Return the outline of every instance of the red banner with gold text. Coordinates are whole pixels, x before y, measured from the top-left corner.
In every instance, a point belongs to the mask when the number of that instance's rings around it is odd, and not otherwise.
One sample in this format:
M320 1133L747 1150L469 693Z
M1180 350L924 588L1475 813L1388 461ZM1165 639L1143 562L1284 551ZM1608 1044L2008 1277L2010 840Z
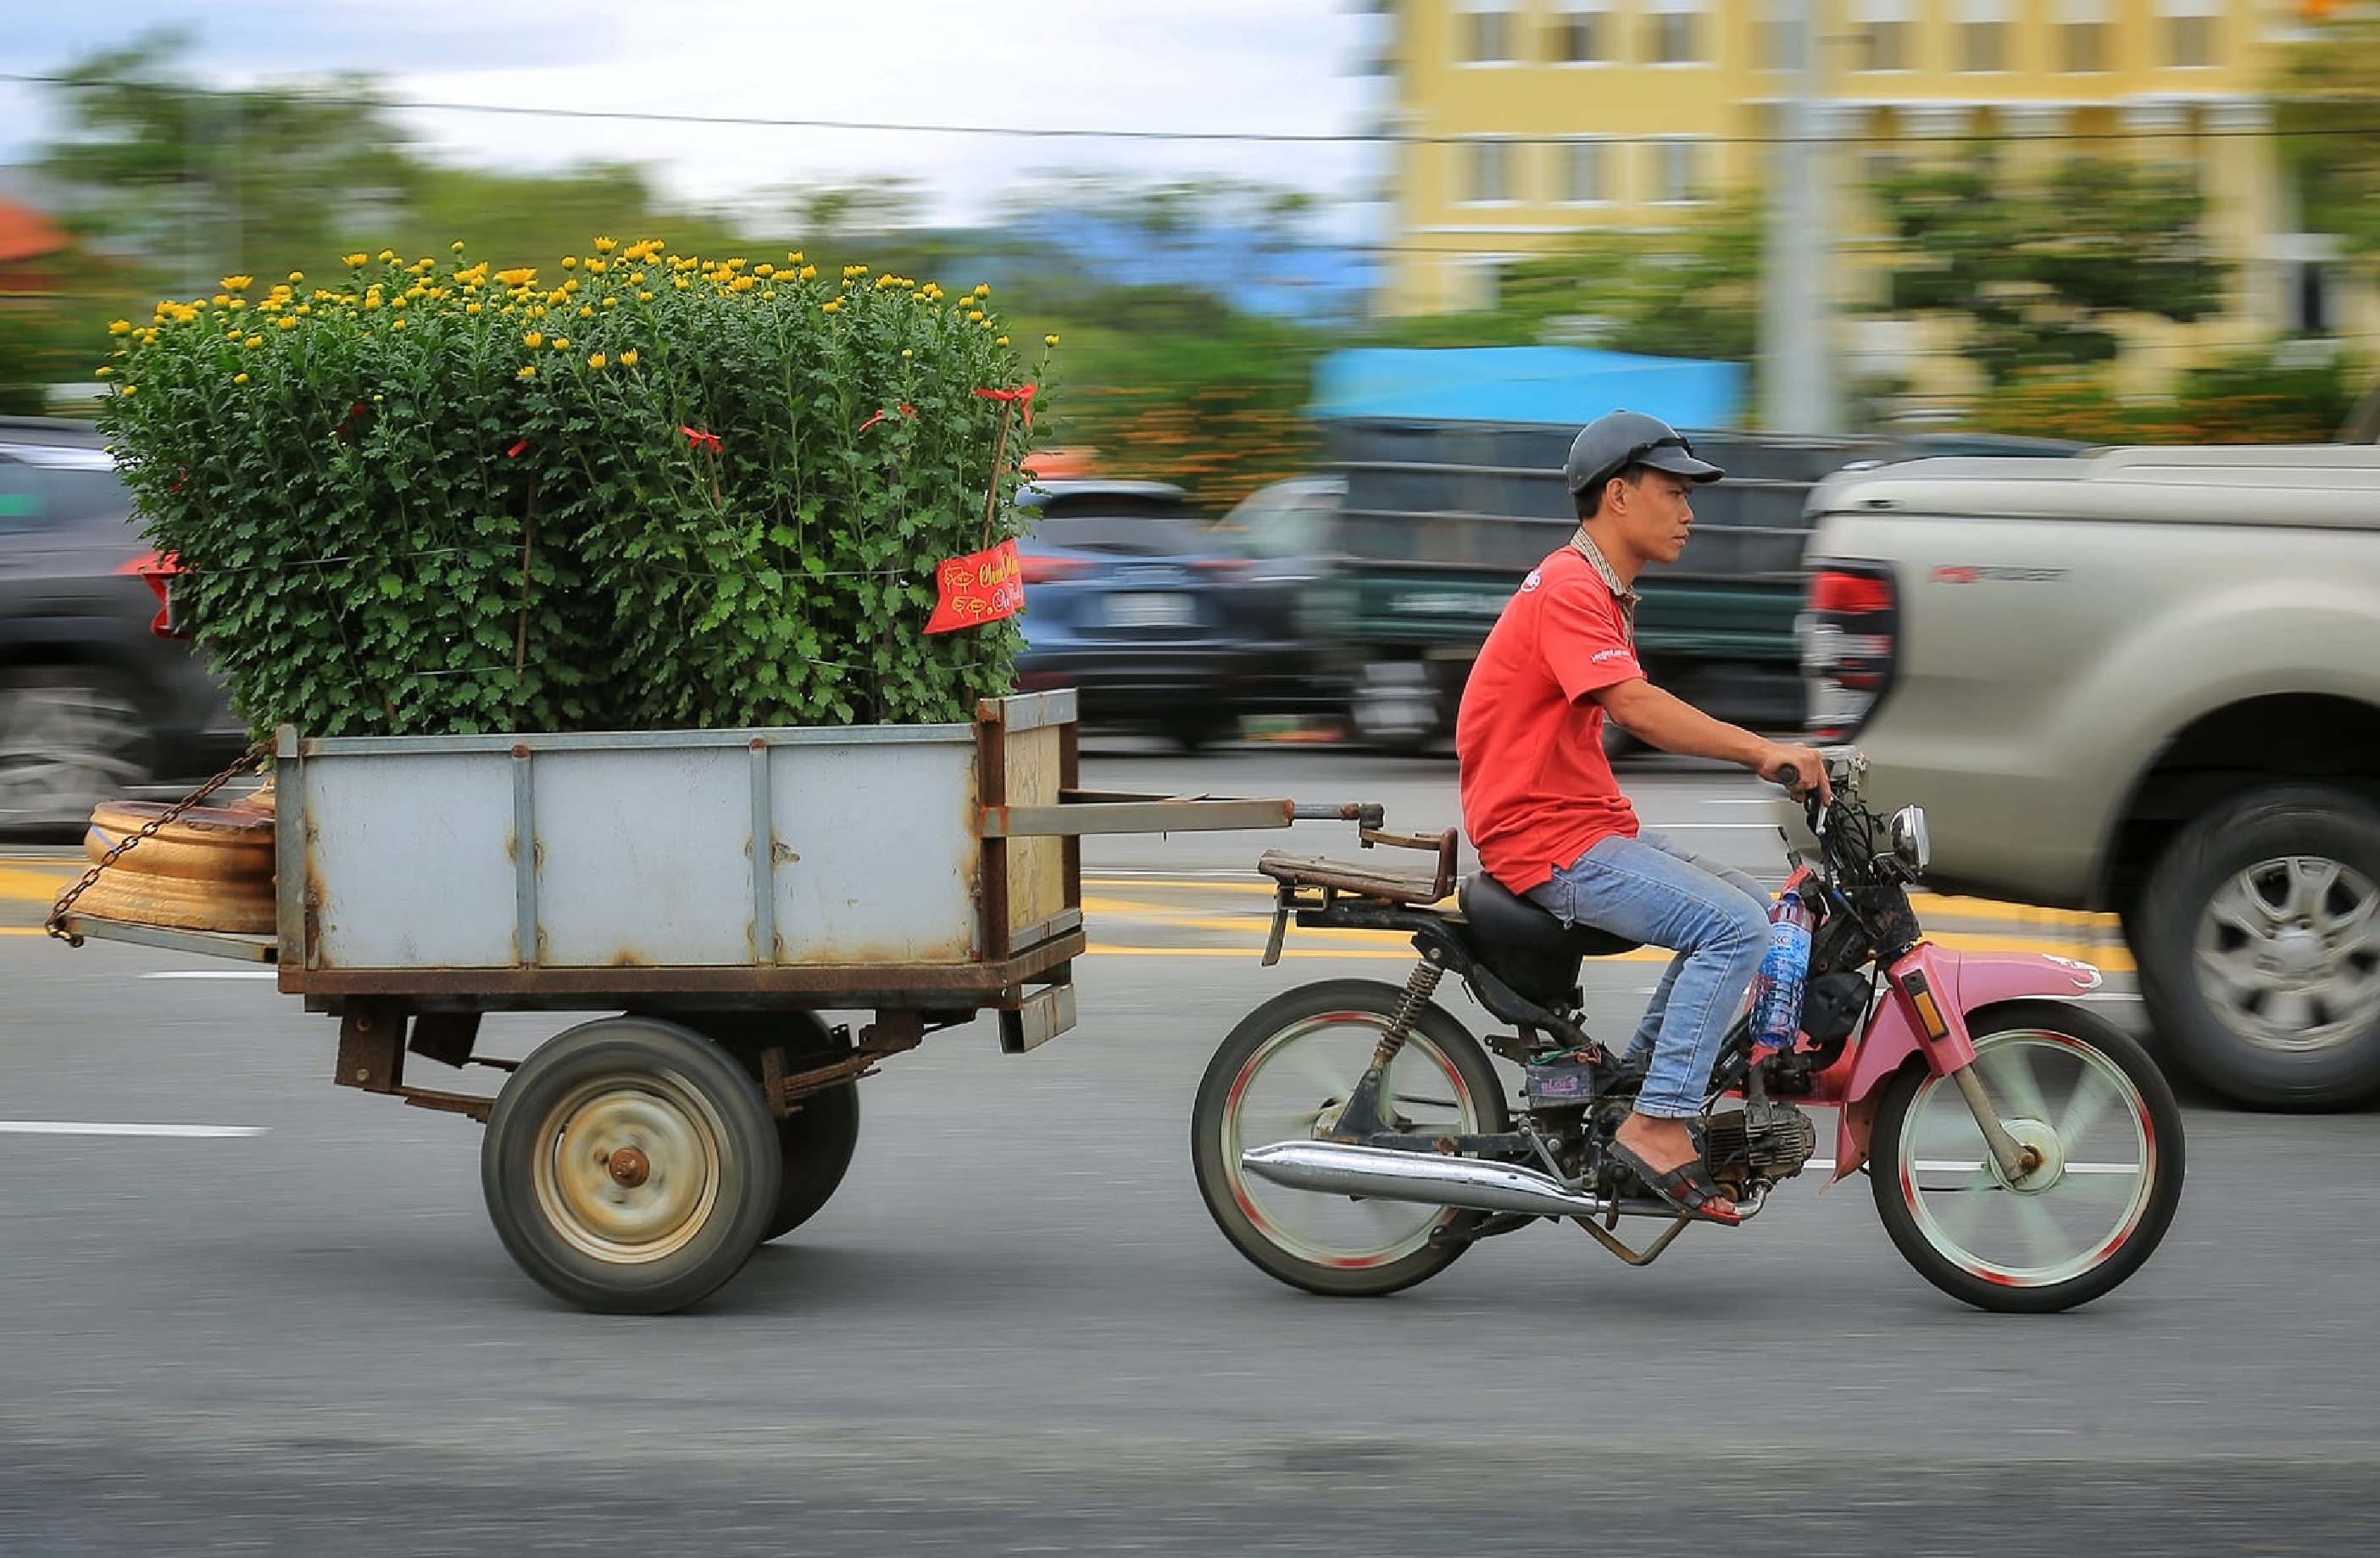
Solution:
M1015 615L1024 603L1024 588L1015 542L1011 539L981 552L941 562L936 568L940 600L924 631L930 635L976 627Z

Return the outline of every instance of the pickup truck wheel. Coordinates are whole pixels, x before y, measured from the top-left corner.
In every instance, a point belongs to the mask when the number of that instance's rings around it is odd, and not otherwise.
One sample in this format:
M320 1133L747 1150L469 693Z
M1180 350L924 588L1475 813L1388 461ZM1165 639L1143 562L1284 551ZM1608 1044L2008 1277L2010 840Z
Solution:
M2321 786L2284 785L2257 790L2227 801L2186 827L2156 865L2131 926L2143 993L2153 1023L2178 1062L2210 1088L2240 1102L2278 1107L2337 1107L2380 1091L2380 813L2350 793Z
M98 804L150 778L152 737L137 700L115 677L87 666L30 666L0 674L0 830L83 828Z
M647 1016L604 1018L569 1030L531 1053L498 1094L482 1147L482 1185L492 1221L509 1254L540 1284L581 1308L602 1312L656 1314L680 1309L710 1295L737 1272L759 1243L780 1196L780 1153L775 1126L754 1083L725 1049L690 1029Z

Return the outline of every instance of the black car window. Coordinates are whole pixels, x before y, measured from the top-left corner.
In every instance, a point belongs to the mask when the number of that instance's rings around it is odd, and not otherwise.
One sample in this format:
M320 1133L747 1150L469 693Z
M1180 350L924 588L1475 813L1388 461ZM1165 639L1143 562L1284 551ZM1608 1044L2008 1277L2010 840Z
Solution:
M1126 515L1079 513L1043 517L1033 529L1034 539L1049 546L1141 556L1222 554L1235 550L1220 537L1196 522L1176 517L1148 514Z

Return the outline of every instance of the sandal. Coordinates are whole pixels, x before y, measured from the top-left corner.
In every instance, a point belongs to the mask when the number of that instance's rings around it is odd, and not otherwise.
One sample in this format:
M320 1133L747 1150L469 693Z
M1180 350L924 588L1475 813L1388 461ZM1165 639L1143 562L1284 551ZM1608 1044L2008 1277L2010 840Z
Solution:
M1656 1172L1641 1156L1615 1140L1607 1143L1607 1152L1639 1179L1658 1199L1689 1217L1727 1226L1739 1225L1742 1220L1739 1214L1716 1211L1713 1204L1723 1197L1719 1187L1712 1178L1706 1162L1699 1156L1666 1172Z

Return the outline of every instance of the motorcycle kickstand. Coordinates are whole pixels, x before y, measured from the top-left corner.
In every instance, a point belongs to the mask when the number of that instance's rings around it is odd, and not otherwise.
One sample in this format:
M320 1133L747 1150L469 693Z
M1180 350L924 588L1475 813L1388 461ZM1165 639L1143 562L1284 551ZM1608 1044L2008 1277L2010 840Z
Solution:
M1587 1216L1578 1216L1572 1219L1613 1254L1632 1267L1644 1267L1652 1263L1694 1219L1689 1215L1682 1214L1643 1251L1637 1251Z

